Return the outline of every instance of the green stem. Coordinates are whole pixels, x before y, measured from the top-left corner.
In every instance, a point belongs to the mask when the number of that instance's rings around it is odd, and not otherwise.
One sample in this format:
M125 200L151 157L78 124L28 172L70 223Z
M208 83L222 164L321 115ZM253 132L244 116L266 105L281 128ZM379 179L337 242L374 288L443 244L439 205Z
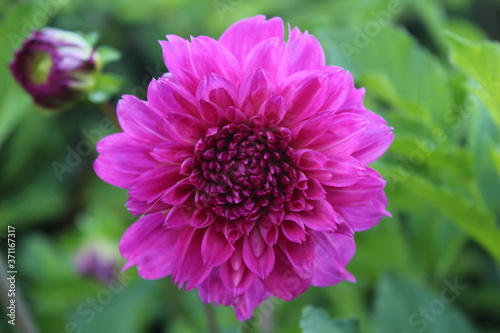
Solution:
M211 305L206 303L202 302L204 307L207 318L209 331L211 333L218 333L220 332L215 318L215 314Z
M20 293L17 277L16 278L15 303L16 307L15 318L15 324L13 327L14 330L20 333L38 333L30 314L29 310ZM0 253L0 286L1 298L3 301L5 307L9 306L11 298L8 297L10 286L7 273L8 270L4 260L4 253ZM10 319L6 316L7 320Z
M99 106L107 118L109 118L117 128L117 129L121 129L117 118L117 114L115 109L111 103L109 102L102 102L104 103L100 103Z

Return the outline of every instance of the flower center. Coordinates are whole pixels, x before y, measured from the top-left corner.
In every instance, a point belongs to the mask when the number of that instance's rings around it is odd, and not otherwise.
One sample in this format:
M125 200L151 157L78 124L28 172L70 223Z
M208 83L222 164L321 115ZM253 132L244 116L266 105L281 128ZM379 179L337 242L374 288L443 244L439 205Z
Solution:
M197 143L193 162L194 168L190 178L191 183L198 189L196 202L200 205L210 208L216 214L230 220L238 220L247 221L256 219L268 210L279 211L291 198L298 179L298 172L293 168L292 158L295 151L288 146L291 139L290 130L283 128L277 128L261 130L256 130L245 124L230 124L220 128L213 128L208 130L206 136Z

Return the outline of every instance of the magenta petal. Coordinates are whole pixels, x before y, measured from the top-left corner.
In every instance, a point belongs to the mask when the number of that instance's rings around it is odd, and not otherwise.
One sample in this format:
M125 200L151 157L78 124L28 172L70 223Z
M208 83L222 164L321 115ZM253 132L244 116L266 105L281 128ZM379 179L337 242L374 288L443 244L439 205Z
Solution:
M176 138L176 142L181 142L184 144L188 144L193 145L204 135L205 129L201 121L197 118L190 116L186 114L175 112L170 112L166 118L163 118L163 123L166 129L170 134L172 136Z
M295 124L313 115L324 108L326 102L330 95L327 76L323 71L302 71L291 75L286 80L281 86L281 95L285 98L286 102L287 112L284 118L285 124Z
M213 302L217 305L223 305L228 306L232 304L234 296L229 292L223 284L220 277L219 268L214 268L205 280L197 289L200 296L203 302L208 303Z
M164 222L164 226L167 228L174 228L174 229L187 227L192 213L189 212L184 208L180 206L174 206L168 213L166 217Z
M163 203L159 200L154 201L150 203L146 201L142 201L137 199L133 197L129 197L126 204L127 209L134 215L152 214L158 212L166 211L172 208L172 206Z
M225 46L235 57L242 64L252 48L262 41L276 36L279 40L283 40L284 31L283 30L283 23L279 16L266 21L264 15L260 15L239 21L228 28L222 35L219 40L221 44Z
M147 95L148 102L151 108L156 111L160 115L167 116L169 112L175 112L180 110L192 116L196 116L198 114L197 109L197 102L193 95L183 87L177 83L164 78L159 78L158 80L154 79L151 82L148 88Z
M193 72L200 80L213 73L218 74L224 77L234 83L238 83L240 76L240 65L234 56L219 42L211 38L204 36L200 36L192 39L192 43L187 46L190 53L190 58L193 68Z
M285 100L282 96L276 95L266 100L259 111L259 114L263 115L264 121L266 126L271 127L276 125L280 123L284 116L286 112Z
M212 268L204 263L201 253L201 245L204 234L204 230L185 227L176 242L174 248L175 256L172 262L172 275L173 281L181 287L186 283L186 290L190 290L197 287L201 283L202 283L211 272Z
M238 297L233 305L237 319L240 321L244 321L250 319L253 314L254 310L264 301L268 294L266 289L260 279L255 279L252 284L248 289L246 293L243 294Z
M115 186L128 189L131 185L142 173L154 168L157 163L151 157L149 153L149 146L137 142L131 139L124 133L117 133L108 136L100 140L97 145L97 150L100 154L94 164L94 169L97 175L105 181Z
M283 251L299 276L303 279L311 279L313 274L315 258L313 242L310 239L300 244L283 240L280 245L280 247Z
M235 244L236 249L231 258L220 266L220 276L223 283L230 293L234 296L240 295L246 292L256 278L255 274L244 264L243 265L242 252L241 240L239 243Z
M199 85L196 92L196 99L201 100L212 102L224 110L231 106L234 106L236 97L236 89L234 85L228 80L222 76L212 73L202 80Z
M172 186L162 195L161 200L162 202L173 205L180 205L184 203L188 198L194 194L195 188L188 179L183 179L178 182Z
M286 217L281 225L281 229L284 235L289 241L297 243L301 243L305 241L307 234L305 230L305 226L300 218L288 219Z
M160 116L153 112L144 101L140 100L134 96L128 95L124 95L117 105L117 113L119 122L121 127L126 134L133 139L139 142L150 143L159 143L167 140L168 138L165 133Z
M208 226L213 223L215 219L214 218L211 212L207 209L196 209L191 218L189 225L194 228L204 228Z
M338 220L337 214L330 203L326 199L321 199L310 202L314 207L312 210L299 212L288 215L287 218L297 220L297 218L308 228L313 230L320 231L333 231L337 228Z
M176 239L180 236L181 230L171 229L167 229L162 226L165 217L163 213L145 215L128 228L120 240L120 252L124 258L128 260L126 268L137 264L138 274L145 279L156 279L164 277L171 274L171 264L175 251L173 250Z
M226 238L223 233L216 231L214 226L211 226L206 229L205 234L203 238L201 248L203 260L205 264L213 267L218 266L227 261L231 256L234 251L234 247Z
M366 175L366 167L362 164L355 158L348 155L338 155L330 157L327 163L326 169L329 171L331 176L327 179L322 179L318 178L323 185L338 187L343 187L350 186L356 183L362 177Z
M139 200L145 201L149 203L153 202L159 198L166 191L183 177L179 172L179 165L167 165L165 166L158 167L144 173L135 180L130 189L129 195Z
M355 184L345 187L333 187L325 186L325 190L327 191L327 199L334 207L341 206L345 207L348 206L360 206L373 199L379 195L386 183L378 173L371 168L367 167L366 169L367 173L364 177L360 178Z
M278 85L285 79L288 74L288 66L286 52L286 47L283 41L277 38L271 38L261 42L251 50L247 57L243 66L245 76L247 76L251 73L259 69L264 69L273 76L275 81Z
M349 71L343 69L339 67L328 66L324 68L324 69L327 74L328 78L328 87L329 85L328 99L324 105L324 110L331 111L338 111L344 104L351 90L351 86L353 86L353 78Z
M300 149L296 151L295 160L296 163L299 168L305 171L307 170L318 171L325 169L327 166L328 158L322 154L320 152L308 149Z
M288 49L288 53L290 56L290 74L304 70L309 70L321 68L325 66L325 56L322 48L317 39L306 31L302 34L297 26L289 32L289 39L287 45Z
M239 91L238 104L247 117L251 117L257 114L257 113L264 102L276 94L278 88L271 74L262 68L260 68L248 75L246 78L241 84Z
M313 274L312 285L320 287L328 286L339 283L344 280L351 282L355 282L355 278L344 268L353 256L356 248L353 236L349 236L332 233L317 232L313 231L311 235L314 244L315 252L315 269Z
M372 112L367 110L355 110L351 112L354 112L365 118L368 122L368 128L363 138L353 154L353 156L365 164L370 164L384 154L391 144L394 138L392 131L391 133L392 128L388 127L386 122L384 119Z
M367 121L362 117L356 114L348 112L343 112L332 117L332 122L328 131L324 132L322 136L319 136L313 141L308 144L309 148L318 150L327 156L333 156L339 154L345 154L350 155L356 150L362 141L366 132L368 125Z
M310 200L326 199L326 192L325 190L319 181L313 178L312 179L308 179L307 184L307 188L304 192L306 198Z
M301 278L294 268L294 267L284 253L277 247L275 251L276 255L275 267L271 273L263 282L268 291L275 296L287 301L291 300L307 290L311 283L311 278Z
M268 246L262 237L258 229L254 228L248 236L244 236L243 249L243 258L248 268L261 278L266 278L270 273L274 266L274 251L272 246Z
M375 225L385 216L391 217L391 214L385 209L387 205L387 198L383 190L377 197L361 206L351 207L337 207L337 211L348 221L354 225L354 231L358 232L366 230L371 228Z
M166 143L161 143L153 147L151 151L151 155L156 161L165 163L180 164L192 155L192 147L178 143L168 142L164 142Z

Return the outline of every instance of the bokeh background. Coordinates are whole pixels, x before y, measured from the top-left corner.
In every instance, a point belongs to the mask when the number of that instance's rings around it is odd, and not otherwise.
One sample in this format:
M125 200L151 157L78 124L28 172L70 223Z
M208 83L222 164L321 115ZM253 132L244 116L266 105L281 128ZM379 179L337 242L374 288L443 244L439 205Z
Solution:
M494 41L500 38L500 1L488 0L213 0L147 0L139 1L65 0L13 1L0 0L0 256L6 260L8 224L16 229L17 294L22 297L37 332L52 333L280 332L449 333L500 333L500 45ZM82 102L54 116L33 106L28 95L14 82L6 65L29 30L44 26L100 34L99 45L110 45L121 52L122 58L106 67L106 72L122 77L122 85L109 104L111 108L123 93L145 98L148 82L166 71L158 41L168 34L218 37L235 20L258 14L281 17L287 22L315 34L325 48L329 65L343 66L354 74L357 86L367 87L366 106L384 117L394 129L395 141L387 154L373 165L389 182L386 189L393 218L385 218L373 229L357 234L357 254L347 268L357 277L357 284L344 283L326 288L311 288L297 300L286 302L272 299L257 310L254 319L244 324L237 322L230 308L203 307L195 290L187 293L173 286L170 278L153 281L141 280L133 267L122 275L116 273L124 263L117 250L121 234L136 219L125 210L126 192L99 181L92 169L97 139L117 131L97 105ZM17 320L15 328L8 324L3 302L0 332L34 332ZM3 290L0 299L8 299Z

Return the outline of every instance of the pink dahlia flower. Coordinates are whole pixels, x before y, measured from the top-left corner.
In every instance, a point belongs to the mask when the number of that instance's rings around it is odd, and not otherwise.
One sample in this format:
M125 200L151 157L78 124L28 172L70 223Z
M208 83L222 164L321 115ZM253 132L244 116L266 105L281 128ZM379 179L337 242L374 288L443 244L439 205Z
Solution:
M99 142L95 171L106 182L129 190L128 210L142 217L125 232L120 243L120 251L127 260L126 268L136 265L141 278L156 279L171 275L174 283L189 290L197 287L201 300L234 307L238 320L246 320L266 297L275 296L287 301L297 297L311 286L326 286L355 279L345 268L355 251L354 232L369 229L388 213L385 209L387 201L383 191L385 182L377 172L366 166L381 156L391 144L393 135L385 120L363 107L364 89L355 89L351 74L342 68L325 65L324 53L316 38L294 27L285 42L282 19L259 16L236 22L217 40L202 36L186 40L170 34L167 41L160 41L168 73L150 83L146 102L127 95L118 103L118 117L124 132L110 135Z

